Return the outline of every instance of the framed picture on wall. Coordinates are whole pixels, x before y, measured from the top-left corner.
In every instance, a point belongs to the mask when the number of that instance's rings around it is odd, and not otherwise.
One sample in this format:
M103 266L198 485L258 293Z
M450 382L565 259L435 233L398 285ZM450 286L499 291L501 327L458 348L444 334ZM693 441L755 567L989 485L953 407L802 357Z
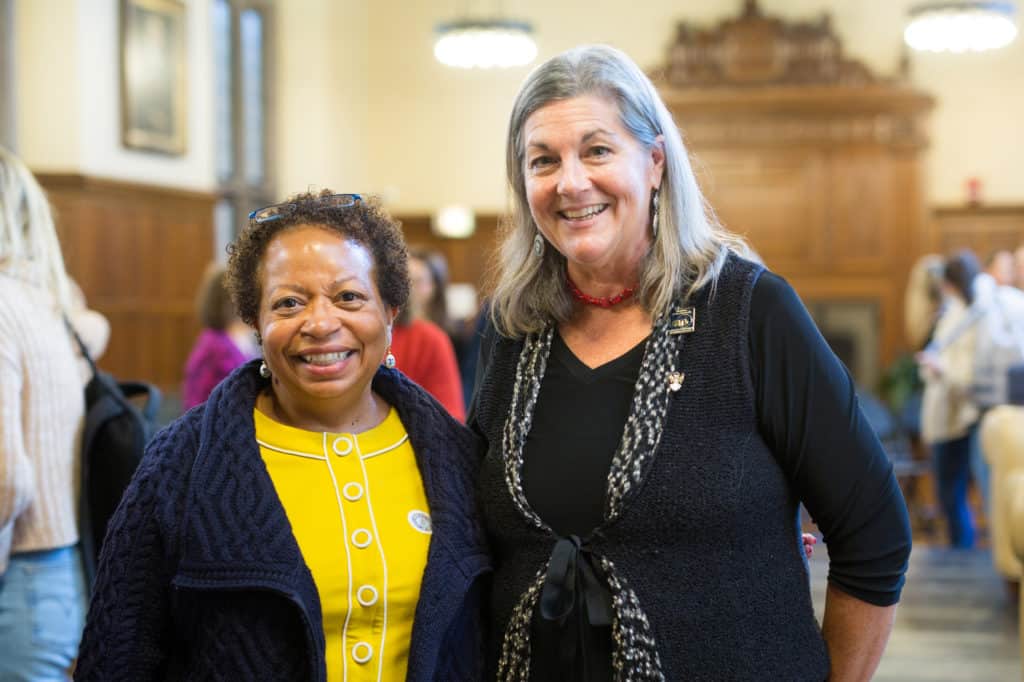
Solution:
M121 0L121 38L120 45L122 142L126 148L155 151L173 155L183 155L187 148L186 125L185 4L178 0Z

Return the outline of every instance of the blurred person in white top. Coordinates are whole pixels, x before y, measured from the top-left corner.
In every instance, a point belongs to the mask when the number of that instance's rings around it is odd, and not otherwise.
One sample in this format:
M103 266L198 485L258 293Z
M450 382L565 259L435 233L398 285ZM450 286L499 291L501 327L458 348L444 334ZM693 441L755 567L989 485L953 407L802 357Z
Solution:
M84 420L84 384L89 376L63 320L69 319L95 357L104 350L110 329L104 316L86 309L81 293L67 275L49 203L37 181L21 161L0 146L0 679L5 681L65 679L77 653L87 596L78 547L77 511L80 439Z
M967 497L970 474L971 458L980 412L970 395L970 387L973 380L975 346L977 341L977 325L964 323L977 299L977 282L981 269L976 256L965 249L947 259L943 274L942 291L945 302L935 330L933 343L917 355L922 380L925 384L922 406L922 439L932 447L934 460L938 498L947 521L950 545L957 548L972 548L975 540L975 529Z

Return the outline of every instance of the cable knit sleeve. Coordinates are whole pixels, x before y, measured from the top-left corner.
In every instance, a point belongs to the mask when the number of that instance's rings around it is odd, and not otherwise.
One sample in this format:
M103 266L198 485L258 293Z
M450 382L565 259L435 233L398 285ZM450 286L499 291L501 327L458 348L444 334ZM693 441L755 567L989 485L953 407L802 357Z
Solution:
M909 516L890 461L859 406L854 381L823 338L795 292L781 277L765 272L754 288L750 317L751 374L756 393L759 426L763 438L772 449L798 495L821 530L828 547L830 583L857 598L882 607L899 601L911 545Z
M139 681L164 679L171 643L170 583L176 564L177 536L191 461L197 441L191 422L186 418L158 434L151 444L109 526L101 554L74 680L128 680Z

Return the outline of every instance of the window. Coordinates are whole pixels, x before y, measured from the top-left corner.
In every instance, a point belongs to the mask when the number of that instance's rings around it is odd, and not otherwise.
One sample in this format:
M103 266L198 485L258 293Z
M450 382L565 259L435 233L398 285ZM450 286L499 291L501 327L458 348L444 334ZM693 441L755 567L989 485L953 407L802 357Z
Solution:
M218 257L224 258L224 246L234 238L248 213L253 209L276 202L276 194L273 181L271 150L271 126L272 78L269 72L272 13L271 0L215 0L212 4L213 46L216 93L216 146L215 161L220 197L215 213L215 245Z

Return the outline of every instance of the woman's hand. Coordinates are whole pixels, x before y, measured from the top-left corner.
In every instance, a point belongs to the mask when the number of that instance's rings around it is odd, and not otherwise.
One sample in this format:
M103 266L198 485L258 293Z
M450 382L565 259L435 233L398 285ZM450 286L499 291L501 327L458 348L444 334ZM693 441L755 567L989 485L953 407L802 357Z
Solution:
M809 560L813 554L813 549L818 540L813 534L807 533L802 533L802 539L804 551Z
M944 364L937 354L930 351L921 351L915 355L915 359L919 366L926 371L937 377L944 375Z

